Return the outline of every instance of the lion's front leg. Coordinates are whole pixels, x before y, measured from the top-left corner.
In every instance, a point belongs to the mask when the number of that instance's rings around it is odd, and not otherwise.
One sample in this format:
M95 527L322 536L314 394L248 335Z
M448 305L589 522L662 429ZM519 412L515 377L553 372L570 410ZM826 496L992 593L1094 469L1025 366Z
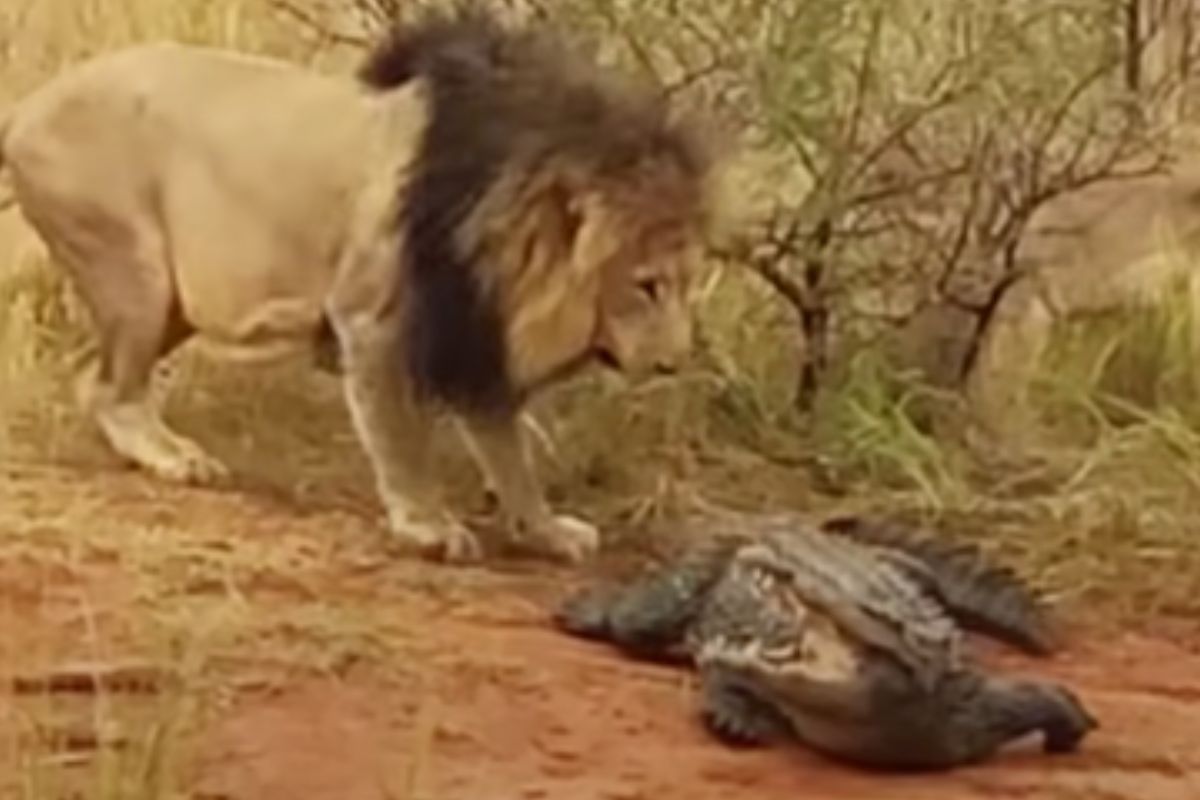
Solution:
M556 515L551 511L536 477L527 438L518 416L502 415L485 419L470 417L459 418L459 429L468 447L484 474L489 487L495 494L508 524L519 537L542 552L575 563L583 562L597 550L599 538L596 528L583 520L567 515Z
M433 422L412 399L401 377L394 374L395 366L371 347L350 353L344 379L348 405L355 428L372 464L379 494L387 512L389 527L406 548L428 558L451 561L466 561L478 559L482 552L477 540L446 508L429 462Z

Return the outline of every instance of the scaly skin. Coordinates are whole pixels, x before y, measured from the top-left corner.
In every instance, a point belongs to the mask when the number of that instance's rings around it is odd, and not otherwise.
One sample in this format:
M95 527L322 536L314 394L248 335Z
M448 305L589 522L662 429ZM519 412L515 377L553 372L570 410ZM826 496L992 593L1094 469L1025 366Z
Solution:
M846 536L862 543L875 546L892 555L901 554L910 565L914 559L923 575L911 574L914 579L925 582L965 628L989 635L1034 655L1047 655L1057 649L1058 643L1040 605L1009 569L990 562L975 548L952 544L928 535L917 537L903 527L885 522L848 517L828 520L820 526L827 532Z
M774 519L759 523L757 537L740 531L698 545L666 568L626 585L590 588L566 600L556 615L559 627L575 635L608 641L640 658L687 657L701 671L704 720L715 735L731 743L761 743L795 739L833 757L869 767L892 769L943 769L986 759L1008 742L1041 731L1046 752L1072 752L1097 722L1068 689L1046 682L1010 680L987 675L960 657L961 635L950 615L967 617L978 630L991 631L1034 652L1045 652L1041 611L1011 573L983 563L976 554L908 538L896 527L872 537L868 523L836 521L844 536Z

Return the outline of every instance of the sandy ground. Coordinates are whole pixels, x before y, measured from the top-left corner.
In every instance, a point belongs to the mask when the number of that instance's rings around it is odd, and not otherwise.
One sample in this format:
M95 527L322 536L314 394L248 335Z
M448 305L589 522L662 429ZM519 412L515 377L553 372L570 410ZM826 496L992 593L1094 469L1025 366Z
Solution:
M53 769L86 774L103 729L97 707L138 738L137 706L152 704L161 674L187 661L193 667L186 696L196 700L184 734L187 795L198 800L508 800L550 798L569 800L863 799L1194 800L1200 796L1200 645L1161 622L1135 633L1107 630L1101 625L1074 632L1067 652L1050 660L1031 660L981 641L977 647L997 668L1053 675L1074 685L1103 723L1077 755L1046 757L1033 741L1019 743L985 765L932 776L870 776L798 749L737 750L710 740L697 720L694 678L684 670L628 662L606 648L564 637L547 626L546 610L581 574L512 560L469 569L422 565L386 557L369 519L359 511L303 508L261 495L167 487L129 472L0 467L0 674L9 678L0 694L0 758L16 757L30 730L65 729ZM0 766L0 784L22 772ZM596 569L612 568L611 554Z

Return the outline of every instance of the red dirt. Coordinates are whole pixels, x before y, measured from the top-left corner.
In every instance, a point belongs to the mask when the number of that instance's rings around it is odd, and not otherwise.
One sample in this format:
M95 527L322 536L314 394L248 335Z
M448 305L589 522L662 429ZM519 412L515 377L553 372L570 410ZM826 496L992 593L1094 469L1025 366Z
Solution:
M95 639L83 648L69 597L89 597L91 627L110 662L134 649L129 629L138 594L120 577L129 564L87 551L68 567L17 551L14 534L63 523L63 504L84 502L104 525L161 525L168 536L248 542L282 563L295 564L292 584L270 575L242 582L238 594L252 615L333 598L364 619L383 620L388 635L357 663L341 663L325 672L268 669L271 654L249 642L235 655L240 667L212 667L225 701L211 704L188 769L190 797L211 800L510 800L550 798L569 800L711 799L958 800L993 798L1132 800L1194 800L1200 796L1200 640L1150 633L1077 635L1063 656L1033 661L981 641L978 649L998 668L1052 675L1072 684L1103 723L1077 755L1044 757L1033 740L1016 745L985 765L925 776L872 775L828 762L803 749L733 750L710 740L697 721L694 680L686 671L631 662L605 648L558 635L545 622L545 608L574 578L565 570L509 563L471 570L383 561L366 522L350 514L299 511L283 503L235 494L163 488L131 474L78 476L67 473L0 469L0 610L0 640L20 664L37 636L46 658L97 657Z

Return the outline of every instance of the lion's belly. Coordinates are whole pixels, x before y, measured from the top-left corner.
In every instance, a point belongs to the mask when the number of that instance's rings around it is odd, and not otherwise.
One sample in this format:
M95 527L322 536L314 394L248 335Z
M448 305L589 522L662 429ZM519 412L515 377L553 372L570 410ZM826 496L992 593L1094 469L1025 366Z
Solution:
M249 344L266 339L306 338L319 320L322 304L332 282L348 217L341 203L323 215L306 214L302 205L272 207L268 198L256 198L222 183L196 162L185 158L171 169L163 200L163 220L171 246L171 263L184 315L200 335L228 342ZM315 202L320 186L292 186L293 190Z
M371 112L354 87L297 69L209 51L181 49L160 59L159 84L173 75L181 86L160 93L161 113L173 130L163 164L163 218L172 246L173 266L185 315L202 335L243 344L280 339L308 339L321 314L321 304L331 284L364 172L363 158L370 152Z

